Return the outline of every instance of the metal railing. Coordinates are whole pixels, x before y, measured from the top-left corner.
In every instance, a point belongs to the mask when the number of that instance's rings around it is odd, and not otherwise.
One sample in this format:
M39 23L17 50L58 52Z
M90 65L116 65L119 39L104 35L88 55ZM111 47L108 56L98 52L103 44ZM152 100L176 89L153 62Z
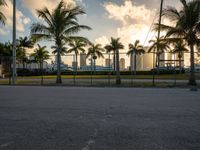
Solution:
M178 69L179 63L178 57L171 53L165 53L165 56L161 56L161 70L167 66L168 65L170 71L166 72L161 72L161 75L157 75L154 71L155 61L153 62L153 53L147 53L136 58L137 59L136 63L137 73L134 69L135 64L134 63L133 58L127 56L126 53L120 53L120 65L122 85L121 86L146 86L159 85L173 86L182 85L187 85L187 74L180 74ZM104 54L104 58L98 58L95 64L93 59L87 58L85 54L78 55L78 60L79 61L75 62L75 55L70 54L62 56L61 70L63 81L63 85L84 86L115 86L115 80L116 74L113 61L113 54ZM18 60L16 65L17 69L17 84L28 85L41 85L55 85L57 68L56 55L51 55L48 60L44 60L43 65L43 69L41 70L39 63L35 62L34 58L31 58L28 54L26 59L22 60ZM0 84L11 84L12 66L12 57L6 56L0 56ZM185 64L189 63L188 57L189 53L185 53ZM181 60L183 68L185 66L183 60Z

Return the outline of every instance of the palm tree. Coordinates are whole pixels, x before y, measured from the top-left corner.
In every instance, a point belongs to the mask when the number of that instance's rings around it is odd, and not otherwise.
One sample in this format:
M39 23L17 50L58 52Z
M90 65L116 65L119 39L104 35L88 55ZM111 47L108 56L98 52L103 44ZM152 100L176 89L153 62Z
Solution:
M18 42L17 47L18 51L21 51L19 59L21 59L21 61L23 65L23 69L25 69L25 63L27 63L28 59L26 55L26 48L33 48L34 44L32 40L30 39L27 38L29 37L21 37L16 41Z
M67 42L72 39L77 38L82 38L82 37L75 36L71 36L73 35L84 29L90 30L91 28L87 26L78 24L78 15L82 15L86 13L78 6L77 6L73 8L66 7L66 5L63 0L61 0L61 1L53 11L50 11L47 7L43 8L45 9L37 10L38 17L42 19L45 23L37 23L33 24L31 28L31 32L33 39L37 40L46 40L53 41L57 49L57 78L56 83L62 83L61 74L61 51L63 48L63 42Z
M70 48L71 47L67 52L69 53L73 53L74 51L75 55L75 59L76 67L75 65L76 75L77 73L78 63L77 59L78 61L78 56L79 52L85 53L85 49L83 48L88 44L84 41L79 39L73 39L75 40L71 40L69 44Z
M85 49L83 48L88 44L84 41L79 39L73 39L75 40L71 40L69 44L69 45L71 48L66 52L70 53L74 52L75 54L75 66L74 70L75 68L74 81L74 85L76 81L75 78L76 74L77 76L78 64L78 56L79 52L85 53Z
M2 66L4 74L8 74L9 76L10 77L11 73L12 56L12 44L9 42L4 43L6 44L0 44L0 63ZM9 82L10 84L10 79L9 77Z
M46 46L43 46L43 47L38 44L37 46L39 47L35 49L33 54L30 56L34 57L36 63L40 64L39 65L41 76L41 84L43 84L43 65L44 61L49 59L50 56L48 51L46 50Z
M167 32L166 36L168 37L172 37L183 38L186 42L187 44L190 48L190 63L191 61L190 74L189 85L197 85L195 75L195 67L194 48L195 46L199 46L200 44L199 34L200 32L200 1L198 0L188 1L188 2L185 0L180 0L182 4L182 6L181 10L177 10L177 9L173 7L169 7L164 11L164 15L172 21L176 23L175 26L164 25L161 25L161 29L166 31Z
M114 55L114 56L116 59L116 84L120 85L121 83L120 71L119 62L119 51L120 49L124 49L124 47L120 41L119 42L120 38L115 39L111 37L111 41L110 44L105 46L105 49L109 50L107 51L111 51L115 52Z
M131 61L133 57L134 54L134 68L135 74L136 76L137 64L136 66L137 55L141 55L145 53L145 51L142 45L139 45L140 41L138 40L136 40L134 44L133 46L133 44L129 44L129 51L127 53L128 56L131 56ZM132 70L132 66L131 64L131 68ZM131 62L132 64L132 61Z
M156 40L151 40L148 42L152 44L151 45L148 50L149 54L151 52L153 52L153 55L156 55L156 60L157 72L159 75L160 61L160 57L165 51L170 50L170 47L167 39L163 37L159 37L161 38L159 40L156 36Z
M60 56L63 56L67 54L68 53L67 49L69 49L65 46L66 44L63 40L60 45L61 45L61 49L59 50ZM52 52L55 56L57 54L58 56L58 47L59 46L55 45L51 47L53 50Z
M4 14L2 14L4 13L0 11L0 23L4 25L5 25L6 18ZM4 0L0 0L0 6L4 6L7 5L5 1Z
M188 52L189 51L186 47L186 43L184 43L184 41L180 39L180 40L175 42L174 44L173 42L174 48L172 50L173 53L178 54L179 64L179 72L181 75L182 71L182 60L184 52Z
M91 61L93 58L94 64L94 70L96 73L96 59L99 58L104 58L103 53L101 53L105 51L104 50L101 46L100 44L95 44L97 45L90 43L90 48L89 46L88 52L86 56L86 58L91 57Z

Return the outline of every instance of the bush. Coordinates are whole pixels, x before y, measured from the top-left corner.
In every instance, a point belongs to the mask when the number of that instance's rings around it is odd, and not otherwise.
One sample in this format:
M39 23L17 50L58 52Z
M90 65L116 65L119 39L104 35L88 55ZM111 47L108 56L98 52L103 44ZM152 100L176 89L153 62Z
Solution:
M18 76L40 76L41 74L40 69L28 70L30 69L18 69L17 72ZM78 70L77 75L89 75L93 74L98 75L113 75L117 74L113 71L109 72L110 71L95 71L97 72L93 71L92 72L90 71L79 71ZM178 71L177 69L175 73L174 70L160 70L160 75L164 75L175 74L173 73L179 74L179 69ZM137 71L136 74L139 75L151 75L153 74L153 70L149 71ZM76 73L72 71L61 71L61 74L64 75L73 75ZM57 73L56 71L50 72L45 71L47 70L43 70L43 74L46 75L56 75ZM129 71L121 71L120 74L123 75L130 75L134 73L130 71ZM184 69L182 72L183 73L185 73ZM155 71L155 74L157 74L157 71Z

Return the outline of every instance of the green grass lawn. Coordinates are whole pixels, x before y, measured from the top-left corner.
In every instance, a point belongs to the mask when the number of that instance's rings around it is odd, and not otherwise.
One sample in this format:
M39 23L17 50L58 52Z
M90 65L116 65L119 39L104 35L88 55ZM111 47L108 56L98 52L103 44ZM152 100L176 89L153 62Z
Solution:
M76 77L76 85L79 86L100 86L104 87L109 86L113 87L116 86L115 83L115 76L111 75L110 77L112 80L111 81L109 85L108 78L109 76L107 75L94 75L92 76L93 80L93 82L91 85L91 76L89 75L79 75L77 76ZM152 87L152 75L140 75L132 76L128 75L124 75L120 77L123 79L130 79L130 80L122 80L122 85L119 86L122 87ZM17 77L17 85L40 85L41 83L41 76L32 76L28 77ZM169 80L172 80L176 78L178 80L188 80L189 78L189 74L177 74L176 76L174 75L157 75L156 74L155 79ZM179 83L176 85L175 86L173 82L164 81L160 81L162 82L156 82L156 87L187 87L189 86L185 83ZM44 85L55 85L56 77L57 76L54 75L50 76L44 76ZM65 79L72 79L70 80L65 80L62 85L69 85L73 86L74 85L73 80L74 76L72 75L63 75L62 78ZM9 83L9 79L0 79L0 85L8 85ZM139 79L150 79L150 81L148 82L144 82L135 80L131 80L132 79L130 78ZM199 74L196 76L199 81L200 79L200 74ZM103 80L94 80L96 79L105 79ZM84 79L82 80L77 80L79 79ZM197 86L200 87L200 85ZM83 80L86 79L88 80Z
M189 78L189 74L179 74L175 75L156 75L155 78L158 79L173 79L175 78L179 80L188 80ZM133 78L138 79L152 79L152 75L138 75L134 76L128 75L122 75L121 78L124 79L129 79ZM97 79L108 79L109 77L108 75L93 75L92 78ZM39 79L42 77L40 76L31 76L27 77L18 77L18 79ZM90 79L91 77L91 75L80 75L76 76L77 79ZM65 79L73 79L74 77L73 75L63 75L62 78ZM44 76L44 79L55 79L56 77L55 75L52 75L48 76ZM111 76L110 77L110 78L114 79L116 77L113 75ZM197 79L200 79L200 75L196 75Z

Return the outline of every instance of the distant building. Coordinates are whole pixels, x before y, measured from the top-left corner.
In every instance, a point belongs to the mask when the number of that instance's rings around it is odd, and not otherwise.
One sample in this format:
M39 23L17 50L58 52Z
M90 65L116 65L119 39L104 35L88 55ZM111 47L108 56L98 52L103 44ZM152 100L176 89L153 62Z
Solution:
M142 66L141 70L151 70L153 67L153 54L151 53L144 53L146 54L142 55L143 62L143 66Z
M120 60L120 70L125 70L125 60L126 59L122 58Z
M85 53L81 53L80 56L80 68L87 65L86 62L86 54Z
M112 60L110 59L105 59L105 66L108 67L112 66Z
M146 54L138 55L136 57L136 69L137 71L146 70L151 70L153 67L153 54L151 53L144 53ZM134 70L135 66L135 55L133 54L131 58L130 56L130 69L133 70ZM148 47L145 47L145 48L147 52Z

